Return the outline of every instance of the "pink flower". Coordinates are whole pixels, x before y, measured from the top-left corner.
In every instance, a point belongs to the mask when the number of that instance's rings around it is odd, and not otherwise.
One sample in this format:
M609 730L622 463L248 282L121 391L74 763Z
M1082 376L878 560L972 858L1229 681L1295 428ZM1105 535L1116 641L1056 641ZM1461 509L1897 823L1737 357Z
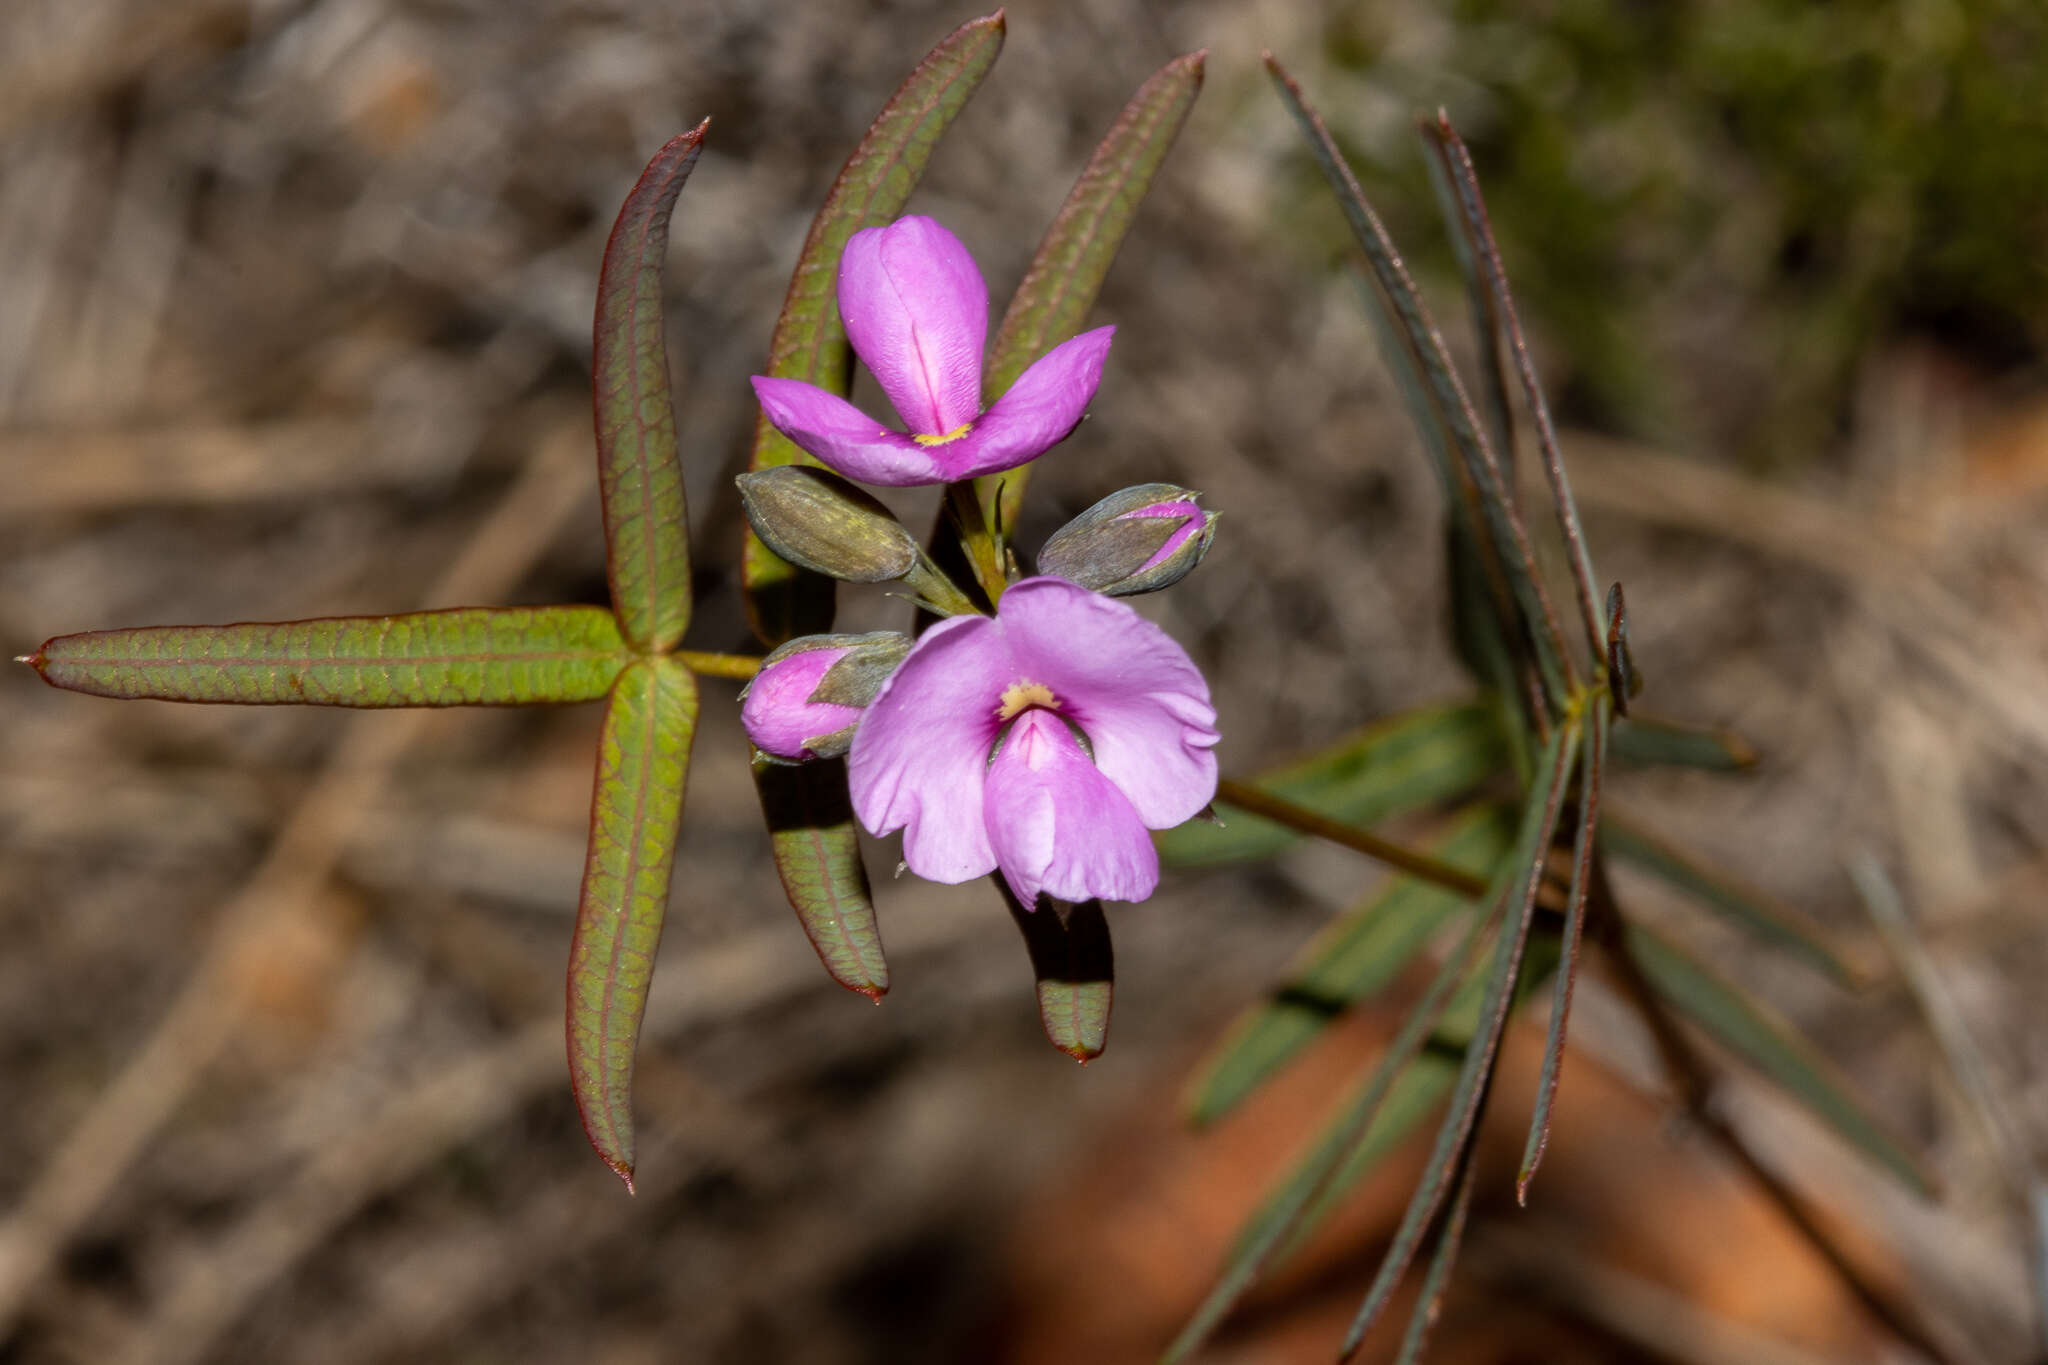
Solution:
M937 882L960 883L999 868L1024 905L1034 906L1041 891L1063 900L1142 900L1157 886L1157 856L1146 831L1179 825L1210 804L1217 782L1215 714L1205 681L1179 644L1126 605L1051 576L1019 581L1003 594L996 617L957 616L929 628L878 693L854 731L849 782L855 811L871 833L904 830L904 857L912 871Z
M994 405L982 412L980 383L988 313L987 287L972 257L956 237L931 218L912 216L855 233L844 250L838 280L838 299L848 338L897 411L908 432L885 428L844 399L800 380L754 376L753 385L767 418L804 451L841 473L872 485L903 486L952 482L1016 467L1035 458L1070 435L1095 394L1114 328L1102 327L1063 342L1032 365Z
M793 762L844 755L863 711L910 648L909 638L891 631L860 635L816 635L791 640L764 658L758 673L741 693L743 725L756 748L772 758Z

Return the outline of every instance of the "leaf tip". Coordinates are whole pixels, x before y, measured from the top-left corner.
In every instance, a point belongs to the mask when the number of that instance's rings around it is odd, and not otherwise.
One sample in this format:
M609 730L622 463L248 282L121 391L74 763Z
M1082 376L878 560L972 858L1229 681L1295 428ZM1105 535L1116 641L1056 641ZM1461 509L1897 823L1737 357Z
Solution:
M629 1196L635 1196L637 1192L634 1181L634 1171L631 1164L617 1161L607 1155L604 1159L606 1164L622 1181Z

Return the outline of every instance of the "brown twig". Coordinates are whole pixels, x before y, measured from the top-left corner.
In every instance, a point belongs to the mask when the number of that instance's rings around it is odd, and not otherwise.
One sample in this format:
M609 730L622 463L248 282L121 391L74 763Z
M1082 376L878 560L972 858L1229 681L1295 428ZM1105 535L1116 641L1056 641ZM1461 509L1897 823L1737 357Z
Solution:
M1217 800L1308 835L1347 847L1402 871L1468 897L1479 897L1489 889L1486 879L1352 825L1330 818L1243 781L1225 778L1218 781Z

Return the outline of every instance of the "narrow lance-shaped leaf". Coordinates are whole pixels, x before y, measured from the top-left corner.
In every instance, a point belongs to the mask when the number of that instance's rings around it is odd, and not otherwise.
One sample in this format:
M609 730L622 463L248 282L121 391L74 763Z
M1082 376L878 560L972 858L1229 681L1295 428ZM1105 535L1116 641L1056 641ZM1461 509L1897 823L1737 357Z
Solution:
M1632 921L1626 925L1625 945L1651 986L1680 1012L1783 1089L1834 1131L1918 1193L1931 1196L1933 1184L1916 1157L1859 1104L1844 1081L1788 1027L1730 983L1665 938Z
M1747 771L1759 761L1755 749L1738 734L1730 730L1696 727L1649 716L1632 709L1629 715L1615 724L1612 739L1612 754L1615 761L1644 766L1673 766L1725 772Z
M1055 1047L1085 1065L1105 1049L1113 992L1113 953L1107 920L1099 900L1065 906L1044 897L1036 909L1025 909L999 872L992 877L1026 943L1034 973L1042 1026Z
M600 274L594 327L593 392L600 490L611 595L625 638L637 648L658 653L672 649L687 628L692 606L687 515L664 333L663 280L671 213L701 148L708 120L659 149L626 199L609 238Z
M601 699L631 656L610 613L595 607L562 606L535 608L466 608L374 617L338 617L287 622L121 629L56 637L24 659L55 687L109 697L242 704L308 704L371 708L421 706L507 705Z
M1359 729L1312 755L1255 776L1251 784L1326 816L1351 824L1371 824L1452 800L1472 790L1508 764L1506 749L1495 714L1485 702L1430 704ZM1287 847L1301 837L1281 825L1218 803L1221 825L1195 820L1156 836L1162 859L1182 865L1205 865L1267 857Z
M860 228L888 223L899 213L922 174L938 140L979 85L999 53L1005 32L1001 11L962 25L930 52L891 97L843 167L811 225L771 339L767 375L799 379L844 396L851 388L851 358L836 300L837 269L847 240ZM749 530L745 535L741 569L748 613L758 637L771 646L798 635L829 631L834 601L831 581L786 563ZM758 421L749 469L814 462L762 417Z
M983 400L992 403L1035 361L1053 346L1078 332L1165 156L1177 138L1201 88L1206 52L1198 51L1175 58L1147 80L1131 98L1097 148L1046 233L999 326L984 365ZM1017 523L1029 465L998 475L985 476L976 483L989 524L1010 527Z
M1561 939L1561 959L1555 982L1551 1016L1537 1087L1537 1096L1517 1182L1517 1202L1526 1203L1528 1188L1547 1148L1553 1107L1560 1074L1576 978L1587 903L1592 878L1612 704L1604 694L1596 697L1582 749L1578 822L1574 840L1572 872Z
M1475 1176L1471 1152L1467 1150L1450 1209L1444 1215L1426 1276L1394 1365L1416 1365L1421 1360L1429 1335L1439 1317L1468 1216Z
M1507 920L1498 939L1479 1013L1479 1032L1467 1048L1462 1069L1423 1176L1415 1190L1376 1277L1341 1346L1341 1357L1349 1360L1385 1307L1457 1176L1495 1063L1500 1038L1520 982L1520 968L1543 872L1578 743L1578 724L1568 722L1549 740L1535 786L1529 792L1515 851L1515 882L1507 897Z
M1471 901L1446 889L1408 878L1396 878L1382 891L1330 924L1305 947L1283 985L1242 1017L1204 1065L1190 1089L1189 1108L1193 1121L1204 1125L1220 1118L1355 1004L1393 983L1451 917L1470 908ZM1445 862L1489 878L1512 845L1515 825L1509 813L1490 803L1463 814L1432 850Z
M1506 488L1502 470L1450 360L1447 349L1399 255L1331 134L1296 82L1269 53L1265 64L1300 127L1367 259L1379 297L1391 313L1391 332L1414 359L1433 409L1433 419L1447 431L1477 505L1469 509L1476 528L1491 536L1516 602L1524 614L1552 701L1560 707L1574 685L1577 673L1565 649L1556 614L1543 587L1525 529Z
M1822 931L1794 908L1726 873L1711 867L1655 835L1640 824L1610 812L1598 833L1602 850L1653 875L1765 942L1787 951L1840 984L1853 988L1864 985L1864 976L1847 964L1830 944Z
M1424 133L1452 190L1451 197L1462 224L1456 232L1468 242L1493 304L1535 425L1539 454L1552 491L1559 524L1564 538L1589 650L1596 662L1604 658L1608 624L1597 589L1590 552L1564 467L1553 421L1531 358L1469 153L1441 110L1433 123L1424 123ZM1625 689L1617 708L1626 711ZM1491 353L1494 341L1489 335L1484 344Z
M621 675L612 692L601 730L588 851L569 962L566 1025L570 1073L585 1131L597 1152L631 1189L634 1164L631 1089L636 1044L666 910L698 704L693 676L672 658L637 660Z
M1455 996L1470 981L1469 970L1483 942L1500 920L1501 900L1497 895L1474 921L1361 1086L1329 1122L1310 1149L1267 1196L1237 1236L1216 1283L1163 1356L1166 1365L1185 1359L1198 1349L1283 1248L1315 1225L1311 1208L1322 1203L1328 1190L1362 1149L1372 1161L1389 1149L1448 1087L1458 1068L1421 1051Z
M1515 429L1501 349L1505 332L1496 297L1489 287L1481 261L1484 246L1474 238L1469 218L1461 211L1457 190L1440 155L1425 161L1440 214L1451 229L1450 236L1466 290L1475 346L1480 357L1484 379L1485 415L1503 467L1505 485L1510 496L1516 493Z
M756 755L753 774L770 833L773 857L788 900L829 974L844 987L878 1001L889 988L889 977L867 875L860 854L843 759L821 760L798 765L777 763Z

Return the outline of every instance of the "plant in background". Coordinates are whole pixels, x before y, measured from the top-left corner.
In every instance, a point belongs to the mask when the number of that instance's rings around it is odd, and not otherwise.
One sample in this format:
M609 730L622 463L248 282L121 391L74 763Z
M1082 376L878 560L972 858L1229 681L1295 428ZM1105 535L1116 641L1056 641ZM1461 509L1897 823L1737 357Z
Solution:
M1620 584L1601 594L1545 399L1532 365L1468 153L1443 114L1422 124L1434 183L1465 278L1486 381L1474 401L1412 279L1329 132L1296 83L1270 55L1266 62L1365 255L1367 308L1445 495L1454 641L1484 692L1475 703L1432 706L1378 722L1322 752L1249 781L1220 783L1222 826L1187 825L1164 838L1166 856L1193 865L1269 856L1300 834L1331 840L1388 863L1403 875L1311 941L1287 981L1237 1023L1191 1084L1189 1106L1197 1124L1220 1118L1357 1002L1393 983L1446 929L1457 939L1389 1046L1239 1233L1217 1283L1165 1357L1178 1362L1202 1344L1269 1264L1305 1239L1368 1171L1441 1104L1427 1165L1338 1353L1351 1360L1425 1245L1434 1244L1397 1359L1419 1360L1443 1299L1473 1193L1473 1151L1509 1013L1549 983L1549 1025L1516 1193L1524 1202L1547 1145L1582 944L1589 935L1645 1025L1688 1114L1760 1185L1887 1328L1932 1359L1947 1359L1912 1310L1876 1290L1713 1104L1713 1072L1679 1021L1693 1024L1760 1070L1871 1159L1922 1194L1930 1187L1915 1157L1879 1126L1795 1035L1747 995L1625 912L1606 869L1610 855L1635 862L1843 984L1854 978L1817 935L1790 913L1608 811L1602 792L1611 758L1729 770L1753 761L1740 740L1631 713L1639 689ZM1575 648L1541 574L1517 495L1510 370L1524 398L1565 551L1583 643ZM1368 823L1463 800L1435 847L1420 852L1373 835ZM1504 779L1521 793L1512 803L1485 794Z
M571 1082L593 1147L631 1187L633 1053L668 899L702 676L751 680L739 707L778 873L805 932L835 981L877 999L890 983L854 821L881 835L901 829L910 869L944 883L989 876L1027 940L1046 1034L1085 1062L1106 1040L1113 965L1103 901L1149 896L1162 858L1195 865L1268 856L1302 833L1330 839L1392 864L1402 878L1313 942L1292 980L1238 1026L1194 1086L1197 1122L1223 1114L1337 1015L1391 981L1454 924L1458 941L1381 1060L1258 1213L1171 1358L1193 1351L1255 1279L1437 1104L1445 1106L1427 1169L1342 1350L1352 1354L1433 1232L1435 1247L1402 1357L1418 1357L1450 1269L1472 1193L1471 1149L1509 1011L1551 981L1551 1021L1519 1188L1525 1194L1546 1144L1582 939L1590 935L1649 1026L1690 1111L1804 1225L1893 1330L1937 1357L1912 1315L1868 1288L1710 1104L1711 1073L1676 1019L1686 1017L1784 1086L1864 1152L1917 1187L1920 1170L1790 1033L1746 997L1625 914L1605 874L1609 854L1641 863L1840 980L1849 974L1812 933L1759 897L1602 808L1610 757L1728 769L1748 762L1738 741L1629 714L1636 680L1619 586L1602 596L1464 147L1441 119L1426 128L1488 366L1477 403L1462 384L1403 264L1301 91L1273 67L1366 254L1373 316L1445 492L1456 639L1484 694L1384 721L1319 755L1247 782L1217 781L1217 719L1203 678L1179 646L1117 598L1172 586L1202 559L1217 522L1189 489L1151 483L1111 493L1047 540L1034 568L1009 538L1033 461L1071 435L1095 394L1113 329L1080 330L1113 257L1202 83L1201 52L1168 63L1128 103L1059 212L987 347L987 290L966 248L932 219L899 216L936 143L991 67L1004 36L1001 13L959 27L903 82L844 167L805 240L756 390L763 409L740 494L748 521L741 584L765 657L681 648L692 619L691 551L662 320L667 223L706 133L703 124L658 151L618 215L599 278L593 357L596 437L612 607L459 608L392 616L94 632L51 639L26 660L52 685L117 698L383 707L604 702L590 838L569 968L567 1030ZM1583 641L1576 647L1542 579L1516 493L1508 367L1520 382L1559 516ZM834 633L834 580L901 584L928 617L921 635ZM923 543L852 480L945 486L941 525ZM1462 799L1468 802L1426 853L1383 840L1368 824ZM871 368L905 428L890 429L847 402L855 353ZM1192 821L1216 797L1228 823Z

